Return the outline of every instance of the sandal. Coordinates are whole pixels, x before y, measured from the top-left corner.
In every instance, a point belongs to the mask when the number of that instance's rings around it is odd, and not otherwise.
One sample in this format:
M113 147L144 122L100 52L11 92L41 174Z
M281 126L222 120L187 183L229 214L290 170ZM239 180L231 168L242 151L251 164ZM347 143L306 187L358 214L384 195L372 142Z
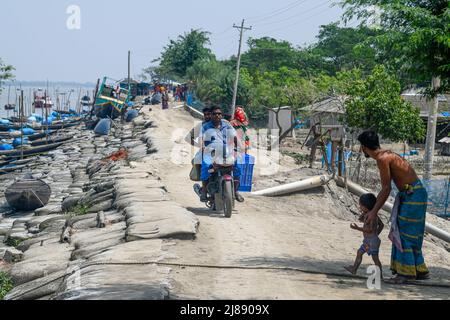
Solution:
M352 275L356 275L356 271L354 270L353 266L348 266L343 268L352 274Z
M389 279L385 280L386 283L391 284L403 284L407 283L409 279L406 277L397 275L397 276L394 277Z
M416 276L416 280L429 280L430 278L430 274L428 273L424 274L419 274Z

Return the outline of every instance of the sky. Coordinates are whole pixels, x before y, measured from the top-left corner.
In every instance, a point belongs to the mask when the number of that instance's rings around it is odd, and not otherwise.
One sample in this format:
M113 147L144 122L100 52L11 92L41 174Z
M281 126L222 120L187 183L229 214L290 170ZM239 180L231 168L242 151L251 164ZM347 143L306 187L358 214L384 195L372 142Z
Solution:
M288 41L297 47L313 43L321 25L340 20L342 9L331 4L337 0L246 0L193 0L189 1L177 0L166 1L142 0L15 0L2 2L0 9L0 28L1 32L0 57L4 62L14 66L16 79L24 81L61 81L94 82L105 75L118 80L126 77L128 50L131 51L131 73L134 78L141 73L142 69L151 65L151 61L159 57L162 50L169 41L192 29L201 29L211 32L211 48L218 58L227 58L238 52L239 32L232 24L240 25L242 19L246 19L245 26L251 26L253 30L244 32L244 42L250 37L256 38L266 36ZM75 16L73 11L67 11L72 4L79 7L80 16Z

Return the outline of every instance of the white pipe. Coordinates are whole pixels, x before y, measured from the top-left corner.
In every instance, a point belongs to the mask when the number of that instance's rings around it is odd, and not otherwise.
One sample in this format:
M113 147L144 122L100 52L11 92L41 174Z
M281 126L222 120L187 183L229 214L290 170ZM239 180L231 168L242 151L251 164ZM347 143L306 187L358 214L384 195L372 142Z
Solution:
M278 196L292 193L296 192L310 189L324 185L328 183L333 177L326 175L321 175L323 176L318 176L297 182L279 186L263 190L257 191L252 193L252 195L259 196Z
M438 228L432 224L426 223L425 228L427 232L446 242L450 243L450 233ZM350 192L358 196L367 193L371 193L359 185L350 181L347 181L347 187ZM386 202L383 207L384 210L388 212L392 212L393 204L389 202ZM335 178L337 186L345 187L345 182L340 176Z
M203 113L202 113L186 104L186 107L190 113L192 113L198 117L202 118L203 120Z

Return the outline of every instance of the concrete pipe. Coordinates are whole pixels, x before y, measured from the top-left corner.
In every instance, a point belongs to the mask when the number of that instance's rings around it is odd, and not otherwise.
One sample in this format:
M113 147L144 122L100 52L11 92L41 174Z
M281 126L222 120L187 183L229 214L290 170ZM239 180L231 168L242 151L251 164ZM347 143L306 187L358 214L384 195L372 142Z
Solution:
M279 186L263 190L257 191L252 193L252 195L259 196L279 196L292 193L306 190L322 186L328 183L333 177L326 175L321 175L323 176L318 176L307 179L297 182Z
M187 105L186 106L186 110L191 113L190 114L196 118L203 119L203 113Z
M438 228L432 224L426 223L426 232L427 232L446 242L450 243L450 233ZM371 191L365 189L361 186L357 184L347 180L347 187L349 191L357 196L361 196L361 195L366 193L370 193ZM383 207L384 210L388 212L392 212L393 204L389 202L386 202ZM341 187L345 187L344 179L340 177L335 177L336 184Z

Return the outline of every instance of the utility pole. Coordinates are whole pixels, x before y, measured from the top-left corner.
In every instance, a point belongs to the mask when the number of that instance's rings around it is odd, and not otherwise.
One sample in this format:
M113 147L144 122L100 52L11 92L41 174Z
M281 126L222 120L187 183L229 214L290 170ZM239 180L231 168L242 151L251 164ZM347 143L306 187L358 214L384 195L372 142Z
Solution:
M236 77L234 85L233 98L232 103L231 116L233 120L236 106L237 92L239 79L240 71L241 53L243 34L244 30L252 30L252 27L244 27L245 21L243 18L241 26L236 26L234 23L233 28L240 29L240 36L238 54L237 68L236 73Z
M433 103L430 107L428 119L428 124L426 142L425 150L424 169L424 180L428 181L432 179L433 168L435 145L436 138L437 120L437 115L439 103L437 94L433 99ZM432 82L433 91L435 92L439 89L441 82L440 77L433 77Z

